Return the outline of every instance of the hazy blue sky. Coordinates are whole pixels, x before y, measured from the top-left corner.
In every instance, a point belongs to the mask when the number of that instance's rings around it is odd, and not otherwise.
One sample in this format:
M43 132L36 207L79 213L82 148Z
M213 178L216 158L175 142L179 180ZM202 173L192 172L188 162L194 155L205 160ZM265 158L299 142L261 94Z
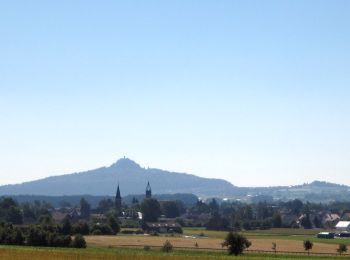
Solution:
M124 155L138 162L143 166L191 173L207 177L219 177L241 186L287 185L309 182L315 179L350 184L350 1L307 1L303 0L277 1L193 1L189 0L163 1L11 1L0 2L0 184L13 183L109 165Z

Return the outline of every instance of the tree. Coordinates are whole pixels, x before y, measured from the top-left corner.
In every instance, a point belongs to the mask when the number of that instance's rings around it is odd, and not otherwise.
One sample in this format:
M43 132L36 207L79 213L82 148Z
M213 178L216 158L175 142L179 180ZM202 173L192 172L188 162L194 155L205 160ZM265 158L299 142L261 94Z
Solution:
M88 224L86 223L88 222L83 221L79 221L78 223L73 226L73 233L75 234L88 235L90 233L90 229Z
M15 224L21 224L23 223L23 219L21 210L16 206L11 206L7 211L5 220L10 223Z
M347 252L347 245L343 244L339 244L338 249L337 247L337 252L340 254Z
M306 229L310 229L312 228L312 224L310 220L310 215L307 213L301 220L301 225Z
M86 242L83 236L79 234L75 236L72 242L72 247L77 248L86 248Z
M63 221L62 228L61 230L62 234L66 235L70 235L72 232L72 226L70 222L69 218L65 217Z
M164 215L168 218L175 218L179 216L180 214L179 209L176 202L174 201L167 201L162 204L162 211Z
M243 251L251 246L251 242L245 237L244 236L237 233L229 232L224 241L222 245L228 248L228 252L231 256L233 254L237 256L243 253Z
M282 218L280 214L279 213L275 213L273 216L272 220L273 226L274 228L278 228L282 227Z
M207 229L210 230L227 230L229 224L228 220L220 216L220 214L216 213L214 213L212 217L211 217L206 225Z
M169 240L166 240L162 247L162 251L168 253L172 251L173 250L173 246Z
M160 206L159 202L155 199L150 198L144 200L141 205L141 211L143 215L143 220L145 221L152 222L156 222L161 214Z
M304 242L303 240L303 245L305 250L308 252L308 255L311 253L309 252L312 248L313 247L313 243L309 240L305 240Z
M219 210L219 206L216 200L213 198L209 204L210 212L213 214L218 212Z
M120 232L120 227L116 219L112 214L110 217L109 215L108 221L109 225L114 232L116 234Z
M276 255L277 251L277 245L274 241L272 244L272 248L271 248L275 253Z
M80 209L82 218L89 218L91 210L91 207L89 203L83 198L81 198L80 203Z

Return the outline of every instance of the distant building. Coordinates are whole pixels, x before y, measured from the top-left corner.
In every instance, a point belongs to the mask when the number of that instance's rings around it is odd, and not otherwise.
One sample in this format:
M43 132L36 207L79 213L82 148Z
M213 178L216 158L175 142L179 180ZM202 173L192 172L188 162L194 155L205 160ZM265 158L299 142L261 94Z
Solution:
M115 207L117 214L119 214L120 215L122 211L122 200L120 192L119 184L118 184L115 200Z
M148 233L153 233L151 232L160 233L183 233L181 225L175 222L146 222L143 226L144 231Z
M326 214L323 216L322 223L323 227L329 229L334 229L337 223L339 222L340 218L338 214L328 213L330 214Z
M350 232L350 221L339 221L336 226L337 231L346 231Z
M330 232L321 232L317 234L317 238L330 239L334 239L335 235L334 233Z
M80 209L76 208L70 208L70 209L62 211L63 210L53 210L51 213L52 219L57 223L61 223L66 218L73 222L74 222L78 221L81 217L81 214Z
M147 183L146 192L146 198L151 198L152 196L152 192L151 187L149 182Z

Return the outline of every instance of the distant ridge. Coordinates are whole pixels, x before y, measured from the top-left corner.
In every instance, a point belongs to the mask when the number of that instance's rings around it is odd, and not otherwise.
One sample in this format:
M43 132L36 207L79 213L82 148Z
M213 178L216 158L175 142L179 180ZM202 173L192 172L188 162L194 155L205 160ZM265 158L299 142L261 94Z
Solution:
M315 181L301 185L289 186L261 187L238 187L224 180L199 177L191 174L171 172L158 169L150 168L145 169L135 162L127 158L122 158L108 167L103 167L88 171L45 178L20 184L0 186L0 195L18 195L71 196L84 194L95 196L114 196L118 181L121 189L122 196L138 194L144 194L147 182L149 181L152 187L153 194L193 194L201 198L215 197L237 199L244 201L248 201L252 198L260 197L264 199L279 200L285 201L295 199L313 202L350 201L350 186L342 185L321 181Z
M20 184L0 186L0 195L18 195L22 194L33 195L49 195L53 196L72 195L86 194L93 195L113 195L116 190L117 182L119 182L121 190L123 196L131 194L143 194L148 180L150 181L153 192L159 194L172 193L191 193L200 196L229 196L233 194L234 186L230 183L221 179L212 179L199 177L191 174L170 172L157 169L143 168L135 162L127 158L122 158L109 167L103 167L83 172L49 177L43 179L27 182Z

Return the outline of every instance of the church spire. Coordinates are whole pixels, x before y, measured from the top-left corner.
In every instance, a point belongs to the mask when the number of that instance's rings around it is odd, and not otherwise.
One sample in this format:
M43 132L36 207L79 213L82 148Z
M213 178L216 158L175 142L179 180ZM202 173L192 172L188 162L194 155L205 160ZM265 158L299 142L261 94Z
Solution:
M119 198L117 199L121 199L120 191L119 184L120 183L118 183L116 195L116 199Z
M152 193L151 188L149 181L148 181L146 189L146 198L151 198L152 197Z
M115 207L118 215L119 213L120 215L122 208L122 200L120 192L119 184L118 182L117 190L115 198Z

